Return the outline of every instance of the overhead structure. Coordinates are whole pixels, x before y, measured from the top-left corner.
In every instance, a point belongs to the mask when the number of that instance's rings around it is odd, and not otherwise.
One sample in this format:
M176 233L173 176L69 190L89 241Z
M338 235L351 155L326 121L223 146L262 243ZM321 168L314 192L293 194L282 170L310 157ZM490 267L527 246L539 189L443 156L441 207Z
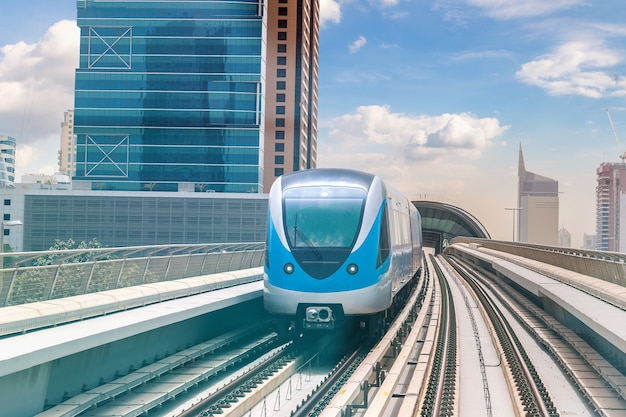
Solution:
M491 238L488 232L478 219L466 211L460 208L446 203L431 201L420 201L412 201L421 214L422 223L423 243L425 247L430 247L435 249L436 253L440 253L445 247L454 237L461 236L468 237Z

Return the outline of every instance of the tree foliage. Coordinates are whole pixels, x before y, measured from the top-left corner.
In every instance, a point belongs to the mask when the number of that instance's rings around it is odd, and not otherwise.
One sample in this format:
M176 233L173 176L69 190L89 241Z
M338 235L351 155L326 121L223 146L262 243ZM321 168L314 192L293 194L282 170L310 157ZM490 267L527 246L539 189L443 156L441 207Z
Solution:
M82 241L78 244L71 238L66 241L55 240L55 243L47 250L55 253L45 255L37 259L35 266L55 265L59 263L56 259L64 258L61 263L69 263L88 262L93 260L94 256L94 252L85 252L69 257L60 251L79 249L92 249L103 248L103 245L95 238L88 242ZM98 259L108 259L107 257Z
M18 273L7 304L14 305L56 298L60 298L84 293L90 277L95 253L88 251L79 253L75 255L69 255L61 251L76 249L84 249L103 248L102 244L96 239L86 242L82 241L78 244L72 239L65 241L57 240L49 249L47 254L37 258L32 267L23 268ZM84 263L84 267L73 266L64 268L58 265ZM107 256L98 258L104 260Z

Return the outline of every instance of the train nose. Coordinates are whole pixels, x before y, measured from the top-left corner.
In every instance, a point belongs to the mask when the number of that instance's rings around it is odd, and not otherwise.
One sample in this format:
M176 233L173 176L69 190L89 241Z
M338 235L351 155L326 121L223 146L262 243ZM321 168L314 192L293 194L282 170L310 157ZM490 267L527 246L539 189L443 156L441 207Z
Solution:
M307 322L320 323L327 323L333 320L332 310L330 307L320 306L315 306L311 307L307 307L305 316Z

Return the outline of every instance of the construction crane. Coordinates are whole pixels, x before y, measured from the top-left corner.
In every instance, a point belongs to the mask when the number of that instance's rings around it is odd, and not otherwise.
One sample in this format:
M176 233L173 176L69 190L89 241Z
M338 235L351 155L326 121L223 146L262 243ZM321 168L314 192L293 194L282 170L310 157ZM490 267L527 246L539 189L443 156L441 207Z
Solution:
M612 130L617 143L618 149L621 150L621 147L619 139L610 114L609 110L607 106L605 106L605 108ZM622 161L622 163L626 163L626 150L619 156Z

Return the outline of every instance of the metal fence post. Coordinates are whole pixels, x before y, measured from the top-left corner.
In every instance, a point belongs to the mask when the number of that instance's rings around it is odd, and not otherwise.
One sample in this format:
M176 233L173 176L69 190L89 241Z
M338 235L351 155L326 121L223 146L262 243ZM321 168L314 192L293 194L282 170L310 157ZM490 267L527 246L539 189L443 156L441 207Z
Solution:
M90 284L92 280L93 275L96 265L96 261L93 261L91 269L89 275L86 280L85 284L80 294L86 294Z
M163 276L160 280L159 278L159 282L166 281L167 279L172 261L173 256L174 255L170 254L168 260L164 275Z
M124 270L125 265L127 260L126 256L122 261L122 265L120 268L117 279L116 278L115 284L113 289L115 289L119 288L119 284L121 280L122 274Z
M60 268L61 264L57 264L56 269L56 271L52 280L51 285L47 286L48 287L48 291L44 290L43 299L44 300L50 300L54 292L55 286L60 272Z
M187 255L187 260L183 274L183 278L187 278L188 277L187 275L189 267L193 254L194 253L191 253Z
M17 277L17 273L18 269L16 267L13 272L12 276L7 287L6 292L0 293L1 298L0 299L1 305L3 306L7 306L14 284L15 281ZM4 287L4 283L0 283L3 287ZM4 274L3 272L3 278L1 279L4 279Z
M149 266L151 258L151 256L150 255L147 259L145 269L144 267L143 275L141 279L141 284L144 284L146 276L149 270Z

